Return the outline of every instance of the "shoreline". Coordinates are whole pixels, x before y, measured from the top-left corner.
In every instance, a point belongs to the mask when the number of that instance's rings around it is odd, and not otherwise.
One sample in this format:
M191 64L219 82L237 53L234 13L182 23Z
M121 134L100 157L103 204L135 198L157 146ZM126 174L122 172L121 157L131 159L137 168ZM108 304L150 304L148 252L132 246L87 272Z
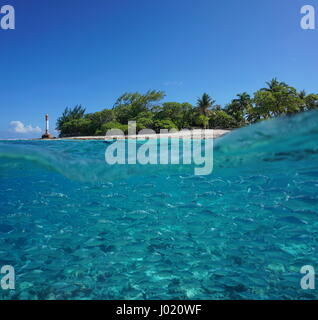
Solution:
M147 134L126 135L124 136L120 135L98 136L85 136L73 137L57 138L52 140L77 140L83 141L92 140L101 140L105 141L118 139L119 140L138 140L155 139L162 138L197 139L215 139L225 135L231 132L231 130L227 130L217 129L218 130L209 129L203 130L197 129L194 130L180 131L172 133ZM52 139L38 139L41 140L50 140Z
M201 140L210 139L216 139L225 135L231 132L232 130L214 129L195 129L193 130L189 130L181 131L170 133L146 134L127 135L123 136L121 135L99 136L86 136L70 137L47 139L38 138L28 139L0 139L0 141L60 141L64 140L75 141L97 141L122 140L142 140L163 138L194 139L203 139Z

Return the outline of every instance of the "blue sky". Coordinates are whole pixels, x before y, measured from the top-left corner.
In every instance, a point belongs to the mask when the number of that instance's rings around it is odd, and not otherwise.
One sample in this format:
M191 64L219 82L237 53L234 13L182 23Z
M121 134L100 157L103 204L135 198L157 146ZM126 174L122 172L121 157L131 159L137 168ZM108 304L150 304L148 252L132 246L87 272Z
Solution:
M81 104L90 112L112 107L114 102L123 92L144 91L151 89L163 90L167 93L166 101L193 102L204 92L208 92L219 103L223 105L230 101L236 94L245 91L252 93L264 86L264 82L276 77L300 89L305 89L309 92L318 92L318 30L301 30L300 25L300 8L309 3L318 10L318 0L217 0L39 0L0 0L0 6L7 4L14 5L16 12L16 30L0 30L0 138L25 138L39 136L39 128L44 129L44 114L49 112L52 128L65 107ZM19 121L25 126L29 126L25 133L14 133L10 121ZM22 127L15 122L15 128Z

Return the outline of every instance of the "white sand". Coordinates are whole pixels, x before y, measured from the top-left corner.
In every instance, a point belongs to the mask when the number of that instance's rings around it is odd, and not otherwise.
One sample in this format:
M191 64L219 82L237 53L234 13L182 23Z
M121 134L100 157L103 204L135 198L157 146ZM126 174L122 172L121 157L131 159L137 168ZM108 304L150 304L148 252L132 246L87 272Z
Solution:
M191 131L190 130L180 131L172 133L158 134L143 134L124 136L115 135L104 137L106 136L82 136L78 137L62 138L69 140L103 140L124 139L150 139L167 138L171 137L172 138L182 138L205 139L209 139L213 138L214 139L222 136L230 132L230 130L219 130L207 129L205 130L195 129ZM59 138L55 140L60 140Z

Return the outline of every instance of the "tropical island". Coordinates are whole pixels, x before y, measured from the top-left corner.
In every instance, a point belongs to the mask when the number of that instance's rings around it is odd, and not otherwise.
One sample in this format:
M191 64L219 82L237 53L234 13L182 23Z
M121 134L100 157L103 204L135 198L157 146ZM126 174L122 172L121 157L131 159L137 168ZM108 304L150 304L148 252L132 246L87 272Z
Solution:
M60 133L60 138L87 136L104 136L109 129L121 129L126 135L128 131L128 121L136 121L137 132L143 129L151 129L158 132L162 129L193 129L197 128L210 129L234 129L279 116L290 115L309 110L318 109L318 94L312 93L308 94L303 90L299 91L295 88L274 78L263 88L255 92L252 96L246 92L237 94L235 99L223 107L217 103L210 95L204 93L195 106L187 102L161 102L165 97L165 91L150 90L144 94L138 92L132 93L125 93L117 99L112 109L105 109L98 112L86 114L86 109L79 104L72 108L66 108L57 121L56 128Z

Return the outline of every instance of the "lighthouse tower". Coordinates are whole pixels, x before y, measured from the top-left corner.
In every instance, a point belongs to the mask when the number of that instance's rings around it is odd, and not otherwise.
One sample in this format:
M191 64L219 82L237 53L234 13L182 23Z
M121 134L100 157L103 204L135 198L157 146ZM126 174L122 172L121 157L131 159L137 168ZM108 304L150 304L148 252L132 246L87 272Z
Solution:
M53 137L49 132L49 117L47 113L45 116L45 123L46 121L45 129L46 127L45 131L45 133L46 134L42 135L42 139L53 139Z
M45 117L46 123L46 127L45 134L48 135L49 135L49 117L47 113Z

